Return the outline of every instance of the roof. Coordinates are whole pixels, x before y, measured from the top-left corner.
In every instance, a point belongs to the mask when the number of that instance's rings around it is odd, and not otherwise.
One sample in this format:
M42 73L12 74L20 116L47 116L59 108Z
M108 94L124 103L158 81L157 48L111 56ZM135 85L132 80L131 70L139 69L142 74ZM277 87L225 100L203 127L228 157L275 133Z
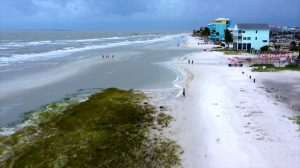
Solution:
M228 18L216 18L218 19L214 19L217 20L231 20Z
M268 24L260 24L254 23L250 23L248 24L236 24L239 30L240 29L244 29L242 30L247 29L270 29Z

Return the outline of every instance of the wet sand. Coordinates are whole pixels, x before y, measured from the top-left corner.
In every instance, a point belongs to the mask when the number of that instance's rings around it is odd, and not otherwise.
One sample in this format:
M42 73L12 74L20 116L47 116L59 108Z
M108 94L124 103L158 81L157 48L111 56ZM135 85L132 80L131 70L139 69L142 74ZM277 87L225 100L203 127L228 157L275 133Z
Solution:
M156 43L143 46L138 49L119 48L117 52L110 52L111 55L114 55L114 58L102 58L101 54L91 57L80 59L75 61L62 63L48 67L42 67L35 69L31 69L26 72L19 74L16 70L13 75L10 71L6 76L1 76L0 91L0 105L1 109L0 114L0 127L17 122L21 121L25 112L37 110L43 106L61 100L71 94L76 94L79 89L104 88L115 87L122 89L161 89L176 88L172 82L178 77L174 70L161 63L173 60L174 58L194 52L195 50L191 49L175 48L171 42L165 42L158 46Z

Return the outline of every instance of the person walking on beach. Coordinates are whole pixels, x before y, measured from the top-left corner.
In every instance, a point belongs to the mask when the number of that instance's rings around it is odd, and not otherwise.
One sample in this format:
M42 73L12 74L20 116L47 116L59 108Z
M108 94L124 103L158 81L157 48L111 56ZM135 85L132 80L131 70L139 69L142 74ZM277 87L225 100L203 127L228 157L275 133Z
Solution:
M192 59L192 63L193 65L193 61Z
M190 58L188 61L188 64L190 64Z
M185 88L183 88L183 97L185 97Z

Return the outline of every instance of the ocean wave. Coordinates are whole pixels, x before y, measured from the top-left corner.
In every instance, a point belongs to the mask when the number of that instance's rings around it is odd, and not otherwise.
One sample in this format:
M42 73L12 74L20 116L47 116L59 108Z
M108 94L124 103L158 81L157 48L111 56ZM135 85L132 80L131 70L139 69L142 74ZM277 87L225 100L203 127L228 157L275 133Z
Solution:
M57 40L57 42L69 43L73 43L76 42L74 43L83 42L90 42L101 41L105 41L102 39L97 38L95 39L81 39L67 40Z
M0 50L8 50L12 48L3 47L0 47Z
M107 40L112 39L125 39L129 37L109 37L107 38L101 38L104 39L109 39Z
M0 61L0 67L4 66L8 66L10 64L7 62Z
M30 46L44 45L51 44L62 44L60 43L53 42L51 41L36 41L34 42L13 42L2 44L1 43L0 48L2 47L6 48L7 47L15 47L20 48Z
M165 41L180 37L183 34L178 34L176 35L169 35L160 37L156 37L153 39L141 41L142 40L131 41L127 40L122 42L112 43L107 43L100 45L91 45L85 46L80 48L68 47L58 50L48 52L44 53L23 54L16 54L10 57L2 57L1 56L0 61L7 62L14 62L44 60L52 59L54 58L67 56L73 53L78 52L82 52L87 50L91 50L107 48L111 48L115 47L131 45L138 44L148 44L157 42L161 41Z

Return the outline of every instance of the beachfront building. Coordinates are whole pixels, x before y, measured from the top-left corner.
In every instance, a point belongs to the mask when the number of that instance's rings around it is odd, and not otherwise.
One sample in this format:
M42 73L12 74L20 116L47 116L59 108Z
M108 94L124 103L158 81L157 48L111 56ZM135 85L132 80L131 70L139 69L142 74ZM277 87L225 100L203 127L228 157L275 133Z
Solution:
M233 48L239 50L245 50L253 48L255 48L255 50L260 50L261 47L267 45L269 45L269 33L270 29L268 24L236 24L234 28L233 34L234 38L233 44Z
M210 29L210 36L209 40L212 41L222 41L220 40L224 39L224 30L228 28L229 27L231 27L231 23L232 23L229 18L219 18L214 20L213 19L212 23L208 24L208 28ZM217 36L217 31L220 34L218 35ZM213 31L214 29L215 31L215 32Z

